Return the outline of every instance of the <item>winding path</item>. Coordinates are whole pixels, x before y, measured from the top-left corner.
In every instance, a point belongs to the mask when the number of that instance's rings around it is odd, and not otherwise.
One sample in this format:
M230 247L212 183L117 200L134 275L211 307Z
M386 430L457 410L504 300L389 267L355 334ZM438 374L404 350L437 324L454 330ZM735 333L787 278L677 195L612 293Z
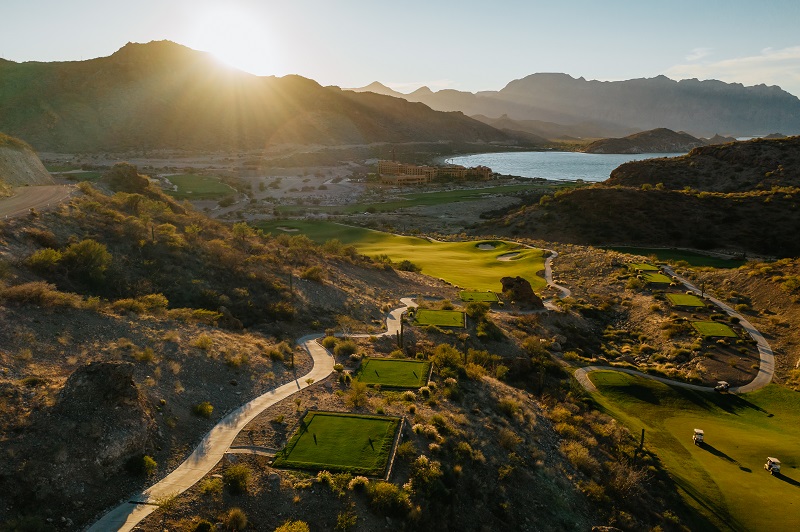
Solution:
M312 357L313 367L309 373L259 396L226 415L210 430L186 460L159 482L114 508L87 529L90 532L128 531L133 529L139 522L157 509L159 499L179 494L187 490L201 479L220 461L242 429L252 420L267 408L307 387L324 379L333 372L334 360L330 353L316 341L323 334L310 334L299 339L298 344L302 345ZM387 330L380 335L394 335L399 331L403 312L408 308L417 305L411 298L401 298L403 306L392 311L386 318Z
M704 295L713 303L732 317L738 318L740 324L756 342L760 358L759 370L754 379L745 385L729 388L730 393L745 393L759 390L770 383L774 375L774 353L763 335L748 321L740 314L724 302L707 294L705 294L688 280L678 275L668 266L663 266L664 271L677 279L689 290L698 295ZM599 391L588 377L589 373L595 371L617 371L661 382L673 386L704 392L713 392L714 388L710 386L702 386L664 378L625 368L619 368L608 366L587 366L576 369L574 376L577 381L589 392Z

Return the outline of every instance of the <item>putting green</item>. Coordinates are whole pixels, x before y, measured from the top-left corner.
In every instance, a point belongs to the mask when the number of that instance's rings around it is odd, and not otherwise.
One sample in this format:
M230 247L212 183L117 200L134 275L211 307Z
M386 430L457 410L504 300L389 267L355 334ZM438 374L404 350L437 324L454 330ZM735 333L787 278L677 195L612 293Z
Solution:
M739 338L735 331L725 324L713 321L695 321L690 323L703 337L724 337Z
M659 456L686 500L719 529L748 530L800 530L800 411L800 394L774 384L744 396L690 391L617 372L592 372L590 378L600 391L592 396L608 413L622 422L637 435L645 428L645 446ZM775 456L782 461L782 477L772 477L762 468L767 456ZM694 427L705 430L706 445L695 447L691 438Z
M167 179L177 187L177 191L165 191L169 194L178 199L202 199L217 198L235 193L235 190L220 181L219 178L200 175L185 174L168 176Z
M671 304L675 306L690 307L704 307L705 305L704 301L700 298L694 295L688 294L666 294L667 299L669 300Z
M544 269L544 258L542 249L531 249L515 243L503 241L492 241L440 242L417 237L395 235L383 232L325 222L309 222L281 221L268 224L258 224L259 228L277 234L295 235L302 233L320 243L333 239L355 246L359 253L374 257L385 255L395 263L407 260L420 267L423 274L442 279L456 286L472 291L502 292L501 277L521 277L527 280L535 291L546 287L545 279L536 274ZM504 260L497 259L512 252L519 254ZM298 229L298 232L286 232L286 229Z
M425 361L379 358L364 358L356 376L358 380L369 385L379 385L390 388L418 388L427 384L431 369L431 362Z
M460 311L442 310L418 309L414 314L415 324L420 326L433 325L443 327L465 327L465 313Z
M400 418L384 416L368 416L335 412L309 412L304 418L298 431L291 439L285 448L276 455L273 465L279 467L319 470L342 471L372 476L382 476L386 469L396 433L400 423Z
M492 292L482 292L466 291L462 291L459 295L460 299L465 302L483 302L494 303L499 302L499 298L496 293Z

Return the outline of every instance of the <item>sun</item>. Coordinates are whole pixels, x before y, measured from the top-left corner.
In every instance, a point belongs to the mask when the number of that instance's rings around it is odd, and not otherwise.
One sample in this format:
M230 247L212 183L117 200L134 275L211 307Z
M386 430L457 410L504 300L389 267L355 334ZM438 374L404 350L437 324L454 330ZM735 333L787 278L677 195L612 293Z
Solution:
M224 64L258 75L274 75L278 69L278 59L277 48L271 40L269 24L242 7L231 5L218 5L209 8L198 15L191 40L194 47L210 53Z

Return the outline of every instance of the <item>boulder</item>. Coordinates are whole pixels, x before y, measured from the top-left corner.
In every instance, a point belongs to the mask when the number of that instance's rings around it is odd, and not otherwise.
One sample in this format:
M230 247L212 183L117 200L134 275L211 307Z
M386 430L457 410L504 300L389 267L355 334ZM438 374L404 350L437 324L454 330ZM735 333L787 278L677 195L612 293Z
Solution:
M537 309L543 309L544 305L541 299L534 292L529 282L520 276L515 277L503 277L501 280L504 295L513 302L521 306Z

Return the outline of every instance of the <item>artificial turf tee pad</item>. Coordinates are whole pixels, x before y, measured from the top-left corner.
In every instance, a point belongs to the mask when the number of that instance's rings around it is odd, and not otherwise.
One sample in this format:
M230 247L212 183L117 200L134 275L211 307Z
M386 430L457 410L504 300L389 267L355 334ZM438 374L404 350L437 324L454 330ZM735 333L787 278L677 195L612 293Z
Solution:
M305 415L296 434L292 437L286 447L276 455L273 465L277 467L295 468L313 470L342 471L371 476L384 476L395 438L401 419L397 417L383 416L372 416L335 412L312 411Z
M694 328L704 337L728 337L737 338L738 336L735 331L725 324L713 321L696 321L691 323Z
M369 385L379 385L390 388L418 388L427 384L432 364L428 361L381 358L364 358L356 376L359 381Z
M465 302L482 302L495 303L500 301L496 293L489 291L484 292L468 291L461 291L459 295L460 299Z
M667 299L669 300L671 304L675 306L690 307L704 307L705 305L702 299L694 295L688 294L675 294L671 293L666 295Z
M465 313L461 311L445 310L417 309L414 314L414 318L417 325L432 325L446 327L465 327Z

